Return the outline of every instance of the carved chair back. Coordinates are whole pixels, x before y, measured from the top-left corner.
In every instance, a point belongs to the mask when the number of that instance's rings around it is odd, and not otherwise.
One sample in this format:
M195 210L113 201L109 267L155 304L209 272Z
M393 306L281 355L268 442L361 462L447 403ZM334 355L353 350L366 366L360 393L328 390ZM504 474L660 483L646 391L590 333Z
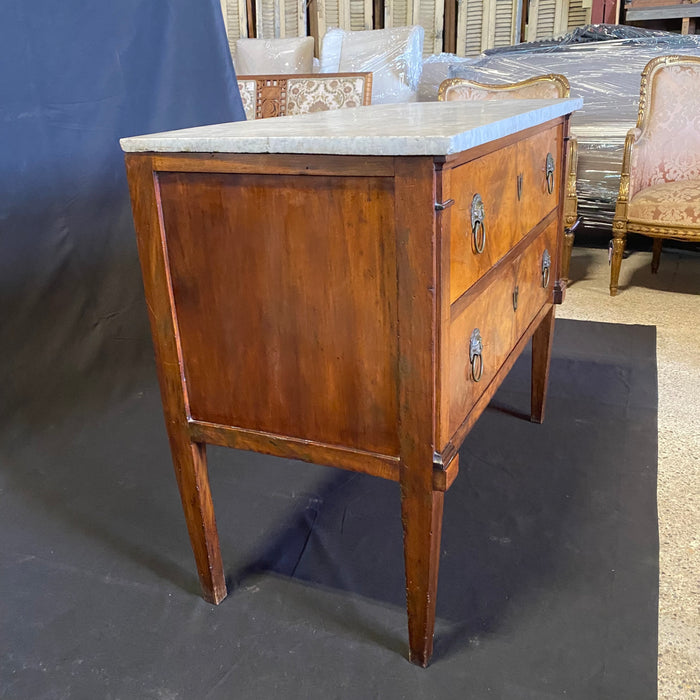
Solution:
M372 72L367 72L345 73L290 74L237 76L238 84L247 120L356 107L370 104L372 92Z
M518 99L553 99L570 97L570 86L566 77L559 74L548 74L546 75L536 76L520 82L505 84L486 84L460 78L449 79L442 82L439 88L438 95L438 101L481 100Z

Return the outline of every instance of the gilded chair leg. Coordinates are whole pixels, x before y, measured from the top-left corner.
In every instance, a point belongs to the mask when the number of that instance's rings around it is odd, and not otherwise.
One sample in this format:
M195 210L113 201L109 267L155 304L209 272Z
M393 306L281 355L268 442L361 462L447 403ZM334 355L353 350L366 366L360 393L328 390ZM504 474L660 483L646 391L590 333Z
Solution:
M656 274L658 272L663 242L663 238L653 238L653 250L652 257L651 270L652 274Z
M624 233L620 234L616 232L612 242L611 274L610 277L610 295L613 296L617 295L620 269L625 246L625 241L626 237Z

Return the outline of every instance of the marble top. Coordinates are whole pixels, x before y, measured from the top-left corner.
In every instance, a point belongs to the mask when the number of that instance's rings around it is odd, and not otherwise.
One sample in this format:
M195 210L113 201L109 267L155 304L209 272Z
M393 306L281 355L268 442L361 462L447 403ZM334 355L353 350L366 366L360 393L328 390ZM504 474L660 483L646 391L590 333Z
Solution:
M571 112L582 107L582 99L510 100L467 102L433 102L377 105L300 115L205 126L122 139L120 143L125 152L288 153L359 155L447 155L460 152L537 125Z

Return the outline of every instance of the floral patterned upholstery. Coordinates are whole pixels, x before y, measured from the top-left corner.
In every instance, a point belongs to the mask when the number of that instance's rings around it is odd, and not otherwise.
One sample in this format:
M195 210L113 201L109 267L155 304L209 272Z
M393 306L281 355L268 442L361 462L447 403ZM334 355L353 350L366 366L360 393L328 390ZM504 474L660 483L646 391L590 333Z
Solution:
M649 81L649 95L644 106L648 113L644 128L635 130L636 138L630 153L630 198L645 187L679 180L700 179L700 63L691 64L681 63L658 69L651 74Z
M238 85L241 98L245 115L247 120L253 120L256 116L256 80L252 78L239 79L238 80Z
M700 226L700 179L680 180L676 182L666 182L648 187L640 191L630 200L627 213L628 222L635 223L662 226Z
M366 78L361 76L351 76L329 77L318 76L311 78L289 78L287 85L287 115L356 107L365 104L364 99Z
M285 75L238 76L238 86L247 120L356 107L369 104L371 99L372 83L372 73L360 73Z

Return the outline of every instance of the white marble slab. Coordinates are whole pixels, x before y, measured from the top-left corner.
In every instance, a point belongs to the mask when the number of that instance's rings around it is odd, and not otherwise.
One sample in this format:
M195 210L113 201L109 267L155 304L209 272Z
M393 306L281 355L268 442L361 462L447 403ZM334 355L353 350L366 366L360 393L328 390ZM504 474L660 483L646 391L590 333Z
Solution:
M583 102L577 98L554 100L509 100L470 102L435 102L379 105L301 115L206 126L121 139L121 147L127 152L288 153L361 155L449 155L489 142L569 113L581 107Z

